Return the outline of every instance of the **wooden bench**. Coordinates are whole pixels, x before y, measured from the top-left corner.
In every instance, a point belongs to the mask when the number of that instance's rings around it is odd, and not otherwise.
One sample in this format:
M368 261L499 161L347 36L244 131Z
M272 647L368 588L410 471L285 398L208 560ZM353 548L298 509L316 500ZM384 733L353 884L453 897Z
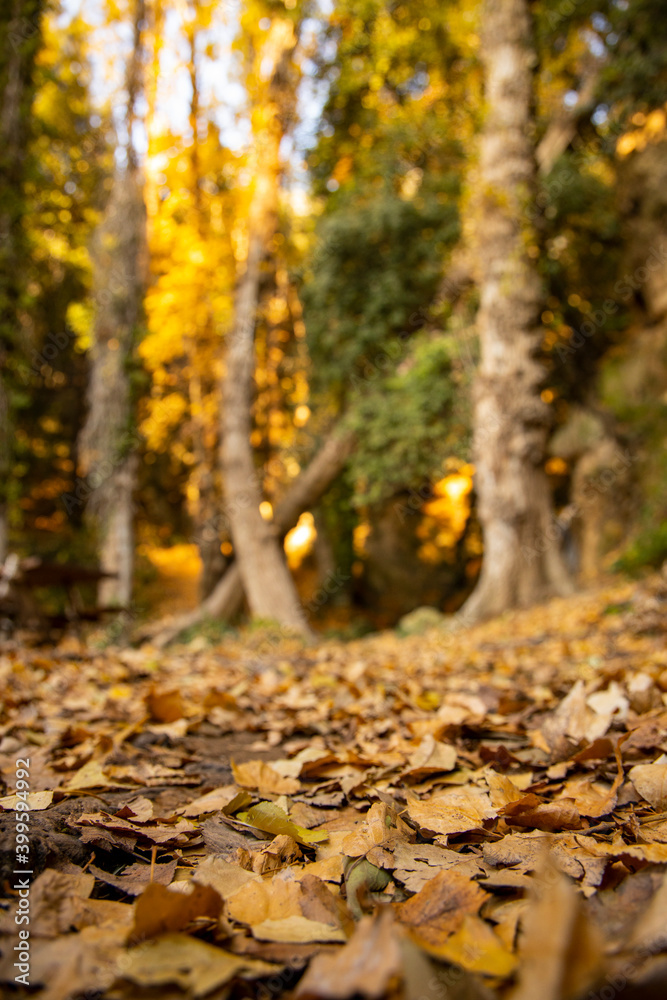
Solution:
M12 552L7 558L0 569L0 617L11 629L19 627L42 630L46 627L61 630L74 622L99 621L104 615L122 612L123 608L85 607L79 589L82 585L97 584L100 580L117 576L99 568L49 562L37 557L21 558ZM64 591L64 611L54 614L46 611L41 607L37 592L41 587Z

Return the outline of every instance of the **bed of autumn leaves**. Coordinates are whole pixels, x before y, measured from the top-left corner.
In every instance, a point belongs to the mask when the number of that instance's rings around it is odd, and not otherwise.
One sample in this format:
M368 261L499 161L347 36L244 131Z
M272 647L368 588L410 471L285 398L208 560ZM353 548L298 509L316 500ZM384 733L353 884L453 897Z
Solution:
M296 1000L490 998L557 1000L665 997L667 982L667 577L657 575L638 584L619 583L470 629L442 629L402 639L388 632L350 643L329 642L309 647L261 631L209 648L200 640L159 653L150 648L89 651L70 641L45 651L8 644L0 660L0 763L5 782L0 815L2 878L0 979L6 996L36 995L41 1000L88 998L292 997ZM17 758L29 758L31 792L30 991L14 984L16 927L14 778Z

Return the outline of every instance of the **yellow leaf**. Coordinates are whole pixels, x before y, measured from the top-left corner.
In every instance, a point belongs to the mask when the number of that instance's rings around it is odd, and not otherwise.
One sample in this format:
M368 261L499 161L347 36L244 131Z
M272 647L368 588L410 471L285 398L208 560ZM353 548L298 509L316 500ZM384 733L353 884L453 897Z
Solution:
M517 960L505 947L489 925L479 917L469 914L464 917L461 927L443 943L436 946L430 945L425 949L432 955L458 965L469 971L502 978L509 976L517 966Z
M286 812L278 806L271 802L263 801L252 807L247 813L239 814L236 818L260 830L278 835L283 834L290 836L299 843L306 844L318 843L328 838L328 833L324 831L314 831L308 830L292 822Z

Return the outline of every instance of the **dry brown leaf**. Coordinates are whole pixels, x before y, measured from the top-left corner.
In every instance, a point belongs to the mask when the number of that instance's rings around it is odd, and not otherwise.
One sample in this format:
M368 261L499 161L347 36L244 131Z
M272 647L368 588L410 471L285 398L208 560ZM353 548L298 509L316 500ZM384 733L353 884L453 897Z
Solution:
M234 778L238 785L242 787L257 790L262 794L283 794L290 795L299 791L301 783L293 777L285 777L274 770L272 766L265 761L254 760L238 764L231 760L231 765Z
M667 810L667 764L663 755L659 760L651 764L637 765L630 770L629 777L639 794L657 810L662 811Z
M87 790L96 788L100 788L104 789L114 787L120 787L105 771L101 762L97 760L91 760L82 766L62 787L68 791L79 790Z
M101 927L86 926L77 934L70 933L48 940L30 937L30 963L29 980L31 987L43 986L38 995L41 1000L67 1000L74 995L96 994L111 987L116 977L117 960L122 956L126 929L123 925L115 926L111 925ZM8 948L0 961L0 982L14 983L17 971L13 966L17 954Z
M212 790L204 795L197 798L185 806L176 811L185 817L199 817L206 814L221 811L238 796L238 788L234 785L226 785ZM250 804L245 802L244 805Z
M246 957L232 954L205 942L183 934L168 934L156 940L146 941L121 955L118 962L118 976L144 987L163 988L169 985L179 986L195 997L204 996L235 978L253 979L277 972L280 967Z
M90 894L94 887L95 880L92 874L81 872L67 874L46 868L30 885L30 934L35 937L54 938L69 931L80 919L86 908ZM12 906L11 911L0 909L0 932L7 934L15 934L17 927L14 920L16 910Z
M342 943L346 941L346 936L341 927L309 919L301 915L294 914L280 919L268 919L252 926L252 934L257 940L287 943L335 942Z
M570 799L561 799L551 802L544 802L532 792L517 801L510 803L505 807L504 813L506 824L550 831L573 829L581 829L582 822L574 802Z
M120 875L113 875L93 865L88 866L88 871L94 875L96 879L114 887L121 891L133 896L139 895L149 883L154 882L166 886L172 882L178 864L177 859L165 863L161 863L153 866L147 863L130 865Z
M42 791L40 792L30 792L25 800L16 794L11 795L0 798L0 811L11 811L15 810L17 806L27 808L31 811L40 811L46 809L52 803L54 791Z
M653 896L647 908L633 928L630 942L631 948L640 949L645 953L656 953L664 950L667 946L667 875L664 875L661 885Z
M426 800L421 800L411 794L408 798L408 815L422 830L442 834L457 834L483 827L484 821L495 818L498 813L492 807L488 794L471 785L463 788L448 790Z
M392 994L402 979L403 962L400 941L394 930L392 914L389 908L382 908L375 916L362 918L349 942L341 949L335 953L316 956L298 985L295 994L296 1000L347 1000L355 996L373 1000Z
M171 689L162 691L152 688L147 695L145 701L150 718L156 723L171 723L182 718L185 712L182 696L179 689Z
M250 884L262 881L260 876L222 858L211 855L202 861L195 871L193 878L201 885L209 886L217 891L221 898L227 900L236 893Z
M382 802L376 802L371 807L359 826L344 839L341 846L343 854L349 857L356 857L363 856L375 846L389 844L396 839L398 835L395 812Z
M251 870L260 875L264 875L277 871L302 857L302 853L297 843L292 837L285 835L279 835L259 851L250 852L250 860Z
M435 740L430 734L423 737L419 746L409 759L407 768L402 772L402 777L413 782L419 781L425 777L435 773L452 771L455 767L457 759L457 752L455 747Z
M524 791L518 788L508 776L500 774L490 768L485 771L485 778L490 790L490 800L492 805L495 809L500 810L510 803L521 799L524 795Z
M570 779L566 782L558 800L565 799L573 802L579 814L586 817L597 818L609 814L616 805L617 797L617 790L612 786L589 777L584 776Z
M153 802L144 796L140 796L130 801L116 811L115 815L121 818L129 819L134 823L141 823L153 821L154 815L154 809Z
M571 1000L584 994L598 979L602 968L603 944L594 926L586 917L580 900L572 884L553 864L545 853L544 861L537 874L535 886L522 920L522 932L519 942L519 966L517 987L511 994L511 1000Z
M415 896L395 906L396 915L399 921L408 927L415 941L424 947L437 948L460 926L466 913L477 913L489 895L466 876L451 869L438 871L434 876Z
M227 900L226 911L231 920L254 927L268 920L279 920L291 916L304 916L310 919L341 926L341 910L345 908L342 900L333 896L325 883L313 876L306 875L300 880L293 879L287 870L268 880L262 880L248 884L241 892L237 892Z
M517 966L517 959L506 947L491 927L478 916L469 913L464 915L460 927L442 943L435 945L429 942L425 947L431 955L461 967L469 971L499 978L508 978Z
M132 943L138 942L164 934L184 929L197 919L202 918L217 920L222 911L222 899L216 890L210 887L191 882L187 887L187 891L176 891L155 883L150 883L134 903L134 922L129 938Z
M339 758L322 747L307 746L292 758L272 761L271 766L276 772L284 777L297 778L304 776L313 777L321 773L324 768L339 763Z
M603 857L621 859L623 856L657 864L667 863L667 844L658 843L644 844L627 844L619 839L615 840L610 844L596 840L592 837L584 835L576 835L577 843L595 857Z

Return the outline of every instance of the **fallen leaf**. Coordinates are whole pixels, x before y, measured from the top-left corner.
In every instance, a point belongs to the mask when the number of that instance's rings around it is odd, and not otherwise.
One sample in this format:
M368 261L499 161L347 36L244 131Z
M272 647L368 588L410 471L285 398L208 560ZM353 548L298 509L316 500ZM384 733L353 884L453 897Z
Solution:
M288 917L277 919L268 919L252 926L252 934L257 940L288 943L335 942L346 942L346 936L342 928L310 919L298 914L293 914Z
M170 723L182 718L185 713L182 696L179 689L173 689L162 691L152 688L147 695L145 701L151 720L160 723Z
M172 984L190 992L195 997L203 996L237 978L253 979L275 973L280 967L246 957L232 954L196 938L179 934L168 934L156 940L147 941L119 956L117 967L118 976L142 986L157 988Z
M302 784L294 778L284 776L275 771L271 765L264 761L255 760L237 764L232 760L231 766L235 781L241 787L257 790L262 794L284 794L289 795L298 792Z
M504 814L507 824L545 830L577 829L581 828L581 820L574 802L570 799L562 799L552 802L542 801L536 794L529 793L517 801L509 803L504 810Z
M393 917L389 908L383 908L373 917L363 917L349 942L336 953L315 956L297 987L295 993L296 1000L348 1000L352 997L362 997L368 1000L376 1000L392 994L401 981L403 964L400 941L393 928Z
M565 784L563 790L557 801L565 799L573 803L578 814L586 817L597 818L609 814L616 805L617 797L617 791L614 787L587 777L578 777L568 780Z
M403 778L415 782L434 773L447 772L455 769L457 758L457 752L455 747L435 740L432 735L425 735L415 753L409 759L407 768L402 773Z
M653 762L655 763L635 766L629 771L629 777L639 794L658 811L667 811L667 763L661 762Z
M408 798L408 815L421 829L441 834L456 834L483 827L484 821L495 818L498 813L492 807L488 794L471 785L463 788L448 790L427 800L421 800L412 794Z
M199 885L208 886L214 889L224 900L228 899L240 890L253 883L262 882L261 877L255 873L248 871L236 864L231 863L219 857L209 856L200 863L194 873L193 877Z
M583 910L581 901L569 879L559 871L545 853L528 906L521 920L522 932L520 937L518 955L519 962L517 987L510 995L512 1000L571 1000L584 994L598 979L602 969L604 948L598 932Z
M437 948L455 931L460 927L466 913L477 913L489 895L469 878L451 869L438 871L415 896L395 906L395 910L398 920L409 928L415 941L424 947Z
M188 891L180 892L155 883L150 883L134 903L134 921L129 940L133 943L185 928L198 918L217 919L222 911L222 900L216 889L193 882L188 885Z
M329 837L327 831L311 831L301 827L291 821L285 811L273 802L263 801L237 817L247 824L265 832L271 833L275 835L282 834L291 837L300 844L314 844L325 840Z
M485 778L490 790L490 800L494 809L500 810L511 802L517 801L523 798L524 792L517 787L509 777L498 773L490 768L485 771Z
M501 978L508 978L517 966L517 959L505 946L490 926L479 917L472 914L465 914L459 928L439 945L427 945L427 951L435 957L452 963L469 971Z
M176 859L166 863L162 863L152 866L148 863L129 865L121 874L113 875L93 865L88 866L88 870L97 880L113 886L121 891L133 896L139 895L149 883L153 882L166 886L172 882L178 863Z
M220 812L237 800L237 809L245 808L252 801L250 796L239 797L238 788L234 785L228 785L217 788L194 800L177 811L185 817L199 817L207 813Z
M18 793L0 798L0 809L6 811L21 811L21 808L17 809L17 806L33 811L40 811L45 809L52 803L54 791L29 792L26 798L19 798Z

